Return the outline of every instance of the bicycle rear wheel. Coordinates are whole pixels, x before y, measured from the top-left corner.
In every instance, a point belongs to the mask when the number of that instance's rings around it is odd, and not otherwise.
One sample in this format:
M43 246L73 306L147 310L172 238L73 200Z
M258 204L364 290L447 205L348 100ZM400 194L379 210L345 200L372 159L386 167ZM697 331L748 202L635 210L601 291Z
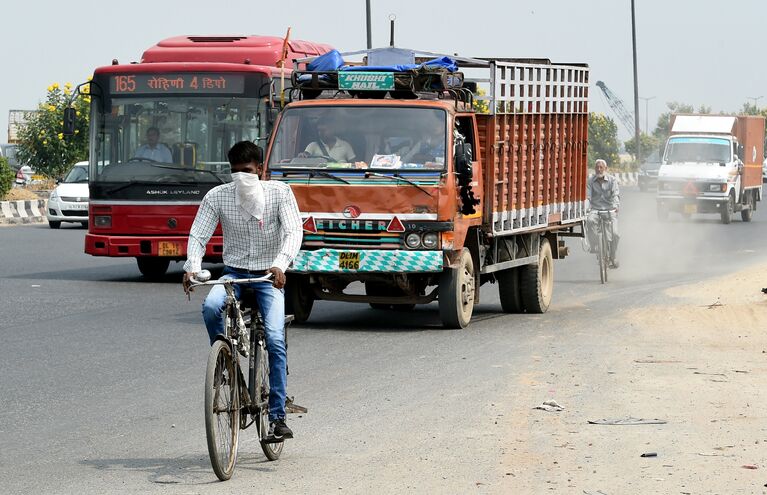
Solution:
M239 393L236 367L228 343L219 340L214 343L209 354L206 373L205 392L205 419L208 450L212 466L216 475L222 482L231 478L236 464L240 424Z
M269 408L268 403L270 387L269 382L269 367L268 354L265 348L261 345L255 345L255 352L256 379L255 388L255 397L259 405L258 412L258 430L261 446L264 453L267 458L272 461L277 460L280 456L285 442L280 442L276 443L268 441L269 425Z

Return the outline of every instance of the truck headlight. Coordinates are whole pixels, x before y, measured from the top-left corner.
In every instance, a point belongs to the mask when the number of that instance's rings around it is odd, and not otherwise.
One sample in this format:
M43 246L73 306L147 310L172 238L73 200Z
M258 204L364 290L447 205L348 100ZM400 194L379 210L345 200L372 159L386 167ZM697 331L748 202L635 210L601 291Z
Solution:
M436 233L425 233L422 238L422 243L425 248L429 249L433 249L437 247L439 242L439 235Z
M709 191L713 192L717 192L724 191L726 186L725 184L710 184L709 187Z
M417 233L413 233L408 234L405 238L405 243L408 248L413 249L418 248L421 244L421 236Z

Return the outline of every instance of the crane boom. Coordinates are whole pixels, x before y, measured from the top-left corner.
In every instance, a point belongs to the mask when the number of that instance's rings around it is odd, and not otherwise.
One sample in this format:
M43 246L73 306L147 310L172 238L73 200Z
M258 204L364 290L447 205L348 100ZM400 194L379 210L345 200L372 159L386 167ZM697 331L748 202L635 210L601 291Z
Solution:
M596 85L602 90L609 105L632 136L635 134L634 114L628 111L620 98L609 89L603 81L597 81Z

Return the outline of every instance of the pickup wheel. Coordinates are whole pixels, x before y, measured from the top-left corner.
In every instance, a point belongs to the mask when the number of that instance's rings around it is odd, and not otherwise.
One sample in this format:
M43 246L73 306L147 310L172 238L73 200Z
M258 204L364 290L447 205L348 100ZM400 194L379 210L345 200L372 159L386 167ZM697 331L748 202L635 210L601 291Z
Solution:
M755 195L751 193L747 193L748 195L748 199L744 209L741 210L741 218L743 222L751 222L755 208Z
M447 268L440 277L438 292L439 311L441 320L445 327L458 329L466 327L470 321L473 312L475 295L475 269L472 257L468 249L464 248L458 257L458 266L454 268Z
M497 273L496 278L498 283L501 306L503 311L507 313L521 313L523 310L519 282L520 269L516 267L503 270Z
M307 321L311 313L313 307L314 299L309 281L308 276L291 273L287 275L287 281L285 287L285 314L293 314L295 323L303 323Z
M549 241L545 238L541 238L540 242L539 257L538 265L529 265L520 267L520 280L521 298L523 310L528 313L543 313L547 311L550 304L553 291L554 274L553 267L553 260L551 248Z
M722 207L721 214L721 222L724 224L729 224L731 223L735 205L734 195L731 193L728 197L727 203Z
M140 271L144 277L150 280L160 280L165 274L169 266L170 260L166 258L150 257L137 257L137 264Z

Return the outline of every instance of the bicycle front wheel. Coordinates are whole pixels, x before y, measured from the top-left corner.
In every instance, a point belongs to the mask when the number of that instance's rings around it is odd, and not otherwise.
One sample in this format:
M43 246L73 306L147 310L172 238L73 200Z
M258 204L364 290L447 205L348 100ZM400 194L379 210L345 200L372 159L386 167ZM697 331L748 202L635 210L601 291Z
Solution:
M238 438L240 425L239 394L239 385L235 363L228 343L219 340L214 343L210 352L207 365L205 387L205 419L208 450L213 469L217 477L222 481L230 479L233 473L237 458Z
M607 236L605 232L604 227L600 235L599 257L600 279L602 284L607 283L608 263L608 257L609 249L607 240Z
M258 411L258 428L262 450L267 458L272 461L277 460L280 456L285 442L280 442L276 443L270 440L268 433L269 431L269 408L268 403L270 387L269 382L269 368L268 353L262 345L255 345L255 360L256 372L255 395L259 404Z

